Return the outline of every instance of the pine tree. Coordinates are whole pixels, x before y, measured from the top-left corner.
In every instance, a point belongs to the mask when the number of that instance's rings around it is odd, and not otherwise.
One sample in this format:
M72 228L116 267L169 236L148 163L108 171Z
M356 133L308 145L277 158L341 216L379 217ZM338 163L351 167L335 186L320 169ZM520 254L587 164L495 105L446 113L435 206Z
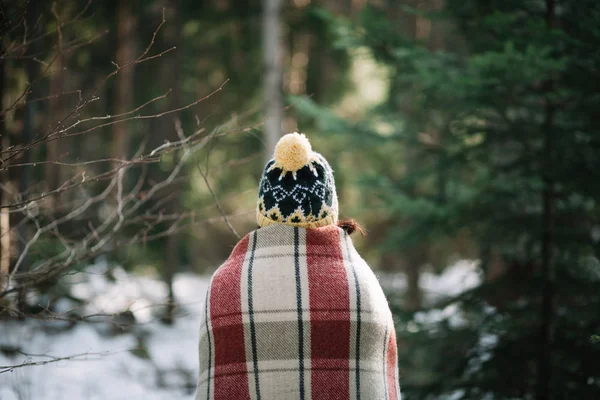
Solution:
M439 309L408 313L401 306L397 311L402 386L407 399L591 399L600 397L600 346L592 338L600 326L599 206L600 190L597 175L600 165L597 156L600 145L599 88L600 53L595 50L600 36L600 10L594 1L559 1L448 0L440 12L404 9L450 27L446 48L432 50L427 40L406 37L386 10L369 7L362 12L359 23L329 18L334 31L342 32L338 45L350 50L365 46L375 59L390 70L390 89L386 103L370 112L368 118L356 124L341 121L309 101L299 104L303 111L318 118L322 128L345 133L365 150L373 151L372 172L363 174L364 192L388 206L391 229L387 230L383 249L402 253L423 244L453 240L465 234L475 243L485 276L485 284L435 307Z

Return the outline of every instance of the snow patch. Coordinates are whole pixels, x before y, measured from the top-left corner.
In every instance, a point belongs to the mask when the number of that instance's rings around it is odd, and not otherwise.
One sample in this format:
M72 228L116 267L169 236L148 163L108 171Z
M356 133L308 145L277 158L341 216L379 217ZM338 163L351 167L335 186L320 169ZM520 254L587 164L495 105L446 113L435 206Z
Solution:
M458 305L453 303L442 309L432 309L427 311L417 312L414 317L415 321L421 324L433 325L446 320L451 328L456 329L463 328L468 325L468 321L465 316L463 311Z
M419 285L423 294L423 298L425 305L431 305L442 299L458 295L480 285L482 281L482 274L478 260L461 260L448 267L440 275L429 271L423 271L420 276ZM405 273L387 273L381 272L377 274L382 287L389 292L405 292L407 288L407 279Z
M156 400L192 398L197 375L198 362L197 343L201 312L209 282L209 277L190 274L178 274L174 281L176 299L180 307L176 321L172 326L165 326L157 320L154 305L164 303L167 291L163 283L155 279L130 275L120 268L110 272L114 280L106 279L107 267L100 263L90 267L89 271L68 277L75 297L90 299L90 303L77 311L85 315L100 313L117 313L130 308L138 322L137 331L113 336L98 328L98 323L79 323L72 329L57 333L47 329L48 322L29 320L24 322L4 321L0 324L0 347L4 349L16 349L20 351L0 352L0 367L67 356L79 355L71 359L40 366L29 366L0 374L0 400L53 400L76 399L99 400L128 400L135 399ZM61 313L69 311L69 302L62 302L56 306ZM145 347L146 355L136 355L130 351L139 348L141 343Z

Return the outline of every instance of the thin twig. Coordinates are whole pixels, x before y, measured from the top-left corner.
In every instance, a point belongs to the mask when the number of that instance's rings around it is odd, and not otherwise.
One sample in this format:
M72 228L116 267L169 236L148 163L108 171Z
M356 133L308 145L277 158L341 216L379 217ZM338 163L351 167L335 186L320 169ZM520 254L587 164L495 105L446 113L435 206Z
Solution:
M10 365L0 365L0 374L4 373L11 372L16 369L25 367L34 366L40 366L67 360L74 360L79 359L84 357L95 356L106 356L115 353L107 351L105 352L91 352L75 354L67 356L59 357L48 355L42 355L45 357L49 357L49 360L29 361L20 364ZM131 351L129 348L123 351ZM26 356L31 357L30 355L25 354Z
M222 207L218 198L216 194L213 190L207 177L201 168L197 159L195 152L193 154L196 166L204 181L213 199L227 226L231 232L235 235L238 240L242 238L241 237L232 225L227 217L226 213ZM177 117L175 120L175 128L178 135L183 142L186 139L182 129L180 120ZM214 133L218 132L215 129Z

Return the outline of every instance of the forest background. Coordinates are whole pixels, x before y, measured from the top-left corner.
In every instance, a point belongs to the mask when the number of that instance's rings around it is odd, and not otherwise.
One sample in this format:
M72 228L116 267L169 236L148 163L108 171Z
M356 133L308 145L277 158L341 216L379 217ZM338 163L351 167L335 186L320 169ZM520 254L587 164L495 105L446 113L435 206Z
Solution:
M74 295L68 281L100 260L110 266L102 273L114 281L113 265L133 275L160 278L167 289L156 314L163 324L173 324L181 315L173 280L180 273L210 274L225 259L240 236L253 229L258 179L279 135L297 130L308 135L315 149L325 155L334 168L342 216L355 218L369 233L356 239L360 251L382 279L393 309L398 337L401 386L405 399L600 399L600 183L600 73L600 6L593 0L262 0L43 1L2 0L0 11L0 160L1 251L0 266L0 325L20 321L67 321L69 327L102 317L121 328L137 323L130 309L91 315L75 311L91 300ZM439 275L466 259L478 276L478 285L436 297L425 292L424 274ZM24 367L40 369L39 360L29 354L25 362L4 366L2 372ZM59 311L60 299L70 299L74 308ZM13 345L0 347L7 357L16 351Z

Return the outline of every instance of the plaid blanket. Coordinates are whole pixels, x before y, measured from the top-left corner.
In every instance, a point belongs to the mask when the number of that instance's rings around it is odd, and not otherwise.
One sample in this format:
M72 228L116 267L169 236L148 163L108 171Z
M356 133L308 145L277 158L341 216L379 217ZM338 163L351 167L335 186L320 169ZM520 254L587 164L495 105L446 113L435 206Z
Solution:
M391 314L384 294L374 274L355 249L349 236L337 226L328 226L316 229L306 229L277 224L262 228L250 233L237 244L229 258L213 275L203 312L199 343L200 369L196 399L250 399L254 400L317 399L400 399L395 333Z

